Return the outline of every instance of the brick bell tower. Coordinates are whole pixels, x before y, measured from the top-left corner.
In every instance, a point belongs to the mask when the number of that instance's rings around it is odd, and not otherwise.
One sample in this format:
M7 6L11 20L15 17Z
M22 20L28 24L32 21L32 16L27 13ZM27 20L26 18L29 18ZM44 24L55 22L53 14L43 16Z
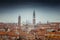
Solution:
M18 26L21 30L21 16L18 16Z

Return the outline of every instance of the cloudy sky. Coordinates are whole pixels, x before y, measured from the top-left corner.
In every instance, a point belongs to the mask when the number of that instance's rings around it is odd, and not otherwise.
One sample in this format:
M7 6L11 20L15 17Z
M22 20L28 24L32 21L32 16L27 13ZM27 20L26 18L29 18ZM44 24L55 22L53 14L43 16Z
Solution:
M10 22L11 23L16 22L17 24L19 14L21 17L22 23L27 21L32 23L33 16L33 12L35 9L36 18L36 22L40 22L39 21L44 23L48 21L51 22L60 22L60 1L58 0L2 0L4 1L1 0L0 3L0 22Z

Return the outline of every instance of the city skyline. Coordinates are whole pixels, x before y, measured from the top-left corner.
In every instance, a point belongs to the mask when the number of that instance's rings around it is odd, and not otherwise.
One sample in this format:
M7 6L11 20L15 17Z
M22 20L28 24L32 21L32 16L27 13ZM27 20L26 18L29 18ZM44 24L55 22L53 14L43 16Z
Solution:
M0 22L6 22L9 23L10 22L11 23L11 22L14 23L15 22L17 23L18 20L17 19L18 19L18 16L21 16L22 22L26 22L26 21L30 22L31 24L33 20L33 10L31 14L26 13L26 17L23 11L23 14L19 14L19 13L18 14L15 14L15 15L13 14L12 15L11 14L9 15L9 14L6 15L6 14L2 14L0 17L2 17L2 18L0 18ZM41 13L39 15L38 12L35 10L35 14L36 14L36 22L38 23L38 22L43 22L43 23L49 21L49 22L60 22L60 19L59 18L60 16L58 14L51 14L49 15L48 14L44 16L44 14ZM1 16L4 15L4 17ZM53 15L55 15L54 17ZM51 16L51 17L48 17ZM27 11L27 10L25 12ZM41 15L40 15L41 14ZM7 16L8 15L8 16ZM24 17L23 16L24 16Z
M33 19L33 12L35 8L36 20L37 24L39 21L45 23L48 21L51 22L60 22L60 17L59 19L60 15L60 5L54 2L55 3L50 3L46 2L48 3L42 2L15 2L11 3L10 1L10 3L6 2L7 3L0 4L1 5L0 8L0 22L8 22L12 23L16 22L17 24L18 20L17 20L19 15L20 16L21 16L22 23L27 21L31 23L32 23Z

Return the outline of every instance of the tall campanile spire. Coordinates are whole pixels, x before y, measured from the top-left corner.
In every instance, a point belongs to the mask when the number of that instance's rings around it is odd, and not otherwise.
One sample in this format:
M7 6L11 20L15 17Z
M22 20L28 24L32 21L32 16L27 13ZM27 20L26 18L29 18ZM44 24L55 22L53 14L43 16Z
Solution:
M35 9L33 12L33 24L34 26L36 22L35 17Z

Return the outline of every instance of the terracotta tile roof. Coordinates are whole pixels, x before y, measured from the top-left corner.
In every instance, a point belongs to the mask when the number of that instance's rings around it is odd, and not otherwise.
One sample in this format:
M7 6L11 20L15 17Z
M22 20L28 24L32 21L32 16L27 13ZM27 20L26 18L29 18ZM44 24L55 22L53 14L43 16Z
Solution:
M6 35L8 33L4 32L0 32L0 35Z

